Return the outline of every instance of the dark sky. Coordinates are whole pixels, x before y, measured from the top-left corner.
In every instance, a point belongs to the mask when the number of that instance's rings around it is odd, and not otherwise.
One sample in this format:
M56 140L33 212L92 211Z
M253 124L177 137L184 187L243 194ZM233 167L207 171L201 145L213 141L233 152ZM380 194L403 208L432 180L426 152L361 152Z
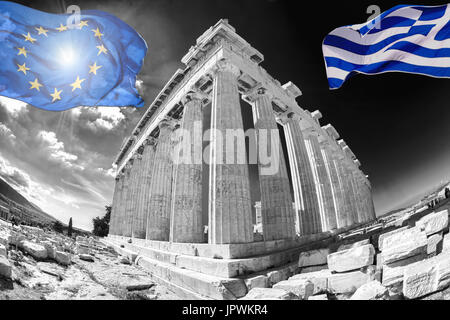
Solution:
M265 61L261 64L271 75L282 83L293 81L304 93L297 100L302 108L312 111L318 109L323 113L322 126L331 122L361 162L363 171L369 175L373 186L374 198L378 214L403 204L440 182L450 178L450 80L400 73L393 73L371 76L358 75L347 81L342 88L334 91L328 89L321 46L324 36L337 27L365 22L369 16L365 11L370 4L378 4L383 11L401 3L381 1L343 1L335 2L309 1L307 5L302 1L260 0L235 1L225 0L92 1L74 1L66 1L63 5L77 4L83 9L100 9L116 15L135 28L148 43L149 49L140 78L144 81L146 105L150 104L155 96L177 68L183 67L179 61L201 34L221 18L227 18L241 36L264 55ZM145 109L134 112L124 112L125 117L116 122L114 142L111 138L102 144L99 136L95 146L101 146L103 155L112 161L119 148L123 138L129 134ZM35 2L24 1L20 3L48 12L61 13L61 1L47 0ZM89 140L96 139L80 133L77 138ZM443 3L421 1L422 5L437 5ZM69 146L62 133L58 138Z

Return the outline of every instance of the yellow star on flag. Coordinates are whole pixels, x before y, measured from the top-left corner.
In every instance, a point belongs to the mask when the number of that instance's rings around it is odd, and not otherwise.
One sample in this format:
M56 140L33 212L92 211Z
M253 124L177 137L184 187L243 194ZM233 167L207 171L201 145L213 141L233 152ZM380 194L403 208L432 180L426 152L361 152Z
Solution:
M41 25L38 29L37 27L35 28L39 33L38 35L44 34L47 38L47 33L49 30L44 29Z
M76 88L81 89L81 83L85 81L85 79L80 79L78 75L77 78L75 82L69 85L72 86L72 93Z
M100 40L103 35L100 31L98 27L96 28L98 29L92 29L92 32L96 33L95 34L94 36L99 38Z
M63 25L64 24L60 24L60 27L56 28L56 30L58 30L60 32L68 30L68 27Z
M30 87L31 91L33 89L37 89L35 90L40 91L40 87L43 86L43 85L39 83L37 78L35 78L35 81L31 82L30 80L29 82L32 86Z
M27 52L25 48L23 47L21 48L16 48L19 50L18 55L25 55L23 56L27 57Z
M96 46L99 50L98 55L101 55L99 54L103 53L107 54L107 50L104 46L103 44L100 46Z
M27 35L23 34L24 38L25 36L25 41L29 41L29 42L33 43L37 40L33 38L32 38L29 32L28 31Z
M78 26L81 30L84 26L88 26L88 22L86 21L80 21L79 25Z
M20 71L24 73L26 76L26 71L30 70L30 68L26 67L25 63L22 65L17 64L17 66L20 68L16 71L20 72Z
M58 100L61 100L60 94L62 93L62 90L60 90L58 91L55 87L54 92L53 94L49 94L51 95L53 99L52 98L52 103Z
M90 70L89 73L94 73L92 74L96 75L97 70L101 68L103 66L98 66L97 67L96 62L92 65L93 66L89 65Z

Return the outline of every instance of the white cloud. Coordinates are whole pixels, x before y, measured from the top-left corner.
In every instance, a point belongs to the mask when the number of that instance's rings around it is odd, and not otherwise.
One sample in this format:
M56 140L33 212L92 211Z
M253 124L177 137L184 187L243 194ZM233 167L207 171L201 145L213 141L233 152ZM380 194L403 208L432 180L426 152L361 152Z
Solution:
M1 122L0 123L0 136L3 136L8 138L11 139L15 140L16 138L16 136L14 134L6 125Z
M97 171L105 175L106 176L113 177L113 179L116 175L116 170L113 168L106 169L102 168L97 168Z
M76 155L69 153L64 150L64 143L58 140L55 133L50 131L41 130L38 135L41 140L44 144L48 152L50 160L54 160L62 164L67 167L73 168L77 168L83 170L83 167L75 163L78 159Z
M22 111L26 111L27 103L17 100L1 96L0 97L0 103L6 110L6 111L14 117L17 117Z

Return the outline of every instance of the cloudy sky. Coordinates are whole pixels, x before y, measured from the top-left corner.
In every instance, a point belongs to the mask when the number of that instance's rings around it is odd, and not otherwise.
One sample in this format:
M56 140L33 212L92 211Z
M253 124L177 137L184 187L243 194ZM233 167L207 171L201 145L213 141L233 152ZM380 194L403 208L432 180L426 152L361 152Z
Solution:
M264 68L282 83L292 81L300 87L304 94L298 100L300 106L311 111L319 108L324 116L322 124L332 123L360 160L373 185L375 205L379 214L403 204L450 176L450 108L448 108L450 80L395 73L373 76L355 76L339 90L328 91L321 49L322 38L330 31L339 26L363 22L367 18L366 9L372 2L360 1L323 5L319 3L305 6L299 1L255 0L230 1L210 0L96 1L75 1L45 0L36 2L24 1L20 3L43 11L59 13L69 4L77 4L83 9L100 9L114 14L135 28L146 39L149 49L140 77L143 81L142 91L147 107L176 69L183 67L179 61L194 43L196 38L221 18L228 18L239 34L265 55ZM72 216L75 226L91 230L91 218L104 214L104 206L111 202L113 188L112 163L125 137L129 134L146 109L90 108L77 108L63 112L44 111L6 98L0 98L0 175L29 199L51 214L65 222ZM398 3L378 1L383 11ZM311 24L311 14L318 15L317 23Z

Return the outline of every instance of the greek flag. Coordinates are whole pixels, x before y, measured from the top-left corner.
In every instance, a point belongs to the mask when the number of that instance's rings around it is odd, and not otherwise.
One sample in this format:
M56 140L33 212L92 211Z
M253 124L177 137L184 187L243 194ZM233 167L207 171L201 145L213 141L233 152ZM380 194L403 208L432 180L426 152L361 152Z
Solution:
M322 47L326 66L326 71L330 89L338 89L348 77L356 73L375 74L393 71L419 74L441 78L450 78L450 5L433 6L399 5L383 13L374 19L363 24L340 27L334 30L324 38Z

